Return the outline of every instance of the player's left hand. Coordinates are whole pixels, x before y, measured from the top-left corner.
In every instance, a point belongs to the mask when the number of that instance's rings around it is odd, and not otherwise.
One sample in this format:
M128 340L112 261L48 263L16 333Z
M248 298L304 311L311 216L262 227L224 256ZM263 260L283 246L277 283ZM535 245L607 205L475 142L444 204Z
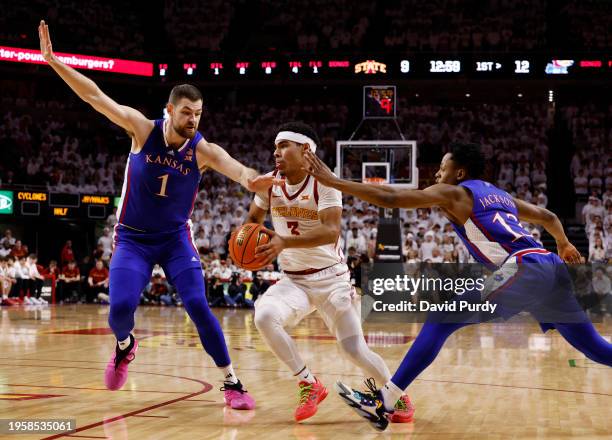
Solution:
M557 243L557 248L558 254L566 263L573 264L577 264L584 263L584 259L581 255L579 251L568 241L564 243Z
M284 239L273 231L266 228L264 228L261 230L268 234L271 238L270 242L266 244L262 245L256 247L255 252L256 257L265 257L266 259L265 265L272 263L274 260L286 246Z
M247 189L252 192L266 191L273 185L282 184L282 179L278 179L271 175L261 175L254 178L247 179Z

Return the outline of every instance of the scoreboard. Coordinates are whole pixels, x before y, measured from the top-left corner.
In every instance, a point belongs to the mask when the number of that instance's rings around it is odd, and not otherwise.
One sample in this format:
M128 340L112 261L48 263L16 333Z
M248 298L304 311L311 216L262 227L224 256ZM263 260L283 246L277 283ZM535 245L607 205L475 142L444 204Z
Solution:
M177 78L187 76L202 80L238 80L287 79L295 81L302 79L342 79L375 78L399 80L404 79L449 79L461 77L473 79L506 79L585 78L610 77L612 73L612 57L608 54L575 54L571 55L518 53L407 54L396 53L391 54L385 52L366 56L305 57L277 55L263 59L249 58L224 58L217 57L213 60L195 60L191 63L176 66L166 61L158 65L158 75Z
M0 189L0 216L33 217L77 219L84 220L103 220L109 216L115 206L115 195L101 194L72 194L41 191L33 191Z

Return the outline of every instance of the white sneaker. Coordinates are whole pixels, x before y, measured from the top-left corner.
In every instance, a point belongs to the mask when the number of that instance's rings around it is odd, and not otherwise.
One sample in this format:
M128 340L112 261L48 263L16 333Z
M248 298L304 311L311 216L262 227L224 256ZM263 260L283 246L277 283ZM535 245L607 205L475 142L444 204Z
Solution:
M34 304L32 300L32 298L26 296L26 297L23 298L23 304L27 305L31 305Z
M39 298L34 297L30 297L30 301L31 299L32 304L37 305L38 305L42 304L41 300L37 299Z
M42 298L39 298L40 304L44 305L48 305L49 304L48 301Z

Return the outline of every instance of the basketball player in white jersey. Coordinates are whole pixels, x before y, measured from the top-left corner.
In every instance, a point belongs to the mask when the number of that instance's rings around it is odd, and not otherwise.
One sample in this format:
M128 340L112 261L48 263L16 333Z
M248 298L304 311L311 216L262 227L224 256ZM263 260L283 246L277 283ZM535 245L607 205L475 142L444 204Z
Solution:
M294 342L285 329L296 325L314 310L318 310L330 332L336 337L340 349L350 360L379 382L386 383L390 377L389 370L381 357L368 348L362 330L355 291L350 280L350 274L339 245L339 237L341 232L342 196L339 191L322 185L304 171L303 153L308 150L314 152L319 144L318 137L312 128L300 122L292 122L281 126L275 141L276 170L271 174L277 183L284 178L282 184L271 188L265 193L258 192L251 205L247 222L261 224L270 210L274 231L268 231L272 237L270 243L257 248L257 254L266 257L269 264L278 256L283 275L255 304L255 324L270 349L290 370L299 382L299 402L294 416L298 422L313 416L317 410L317 406L327 395L328 391L309 369L301 357ZM406 394L397 401L394 422L408 422L412 420L414 409Z

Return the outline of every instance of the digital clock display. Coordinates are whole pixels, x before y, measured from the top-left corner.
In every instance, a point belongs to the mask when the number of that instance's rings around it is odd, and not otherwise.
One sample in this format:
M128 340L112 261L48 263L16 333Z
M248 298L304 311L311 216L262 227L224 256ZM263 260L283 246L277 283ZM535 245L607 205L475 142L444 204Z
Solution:
M458 60L430 60L430 73L457 73L461 72L461 62Z

